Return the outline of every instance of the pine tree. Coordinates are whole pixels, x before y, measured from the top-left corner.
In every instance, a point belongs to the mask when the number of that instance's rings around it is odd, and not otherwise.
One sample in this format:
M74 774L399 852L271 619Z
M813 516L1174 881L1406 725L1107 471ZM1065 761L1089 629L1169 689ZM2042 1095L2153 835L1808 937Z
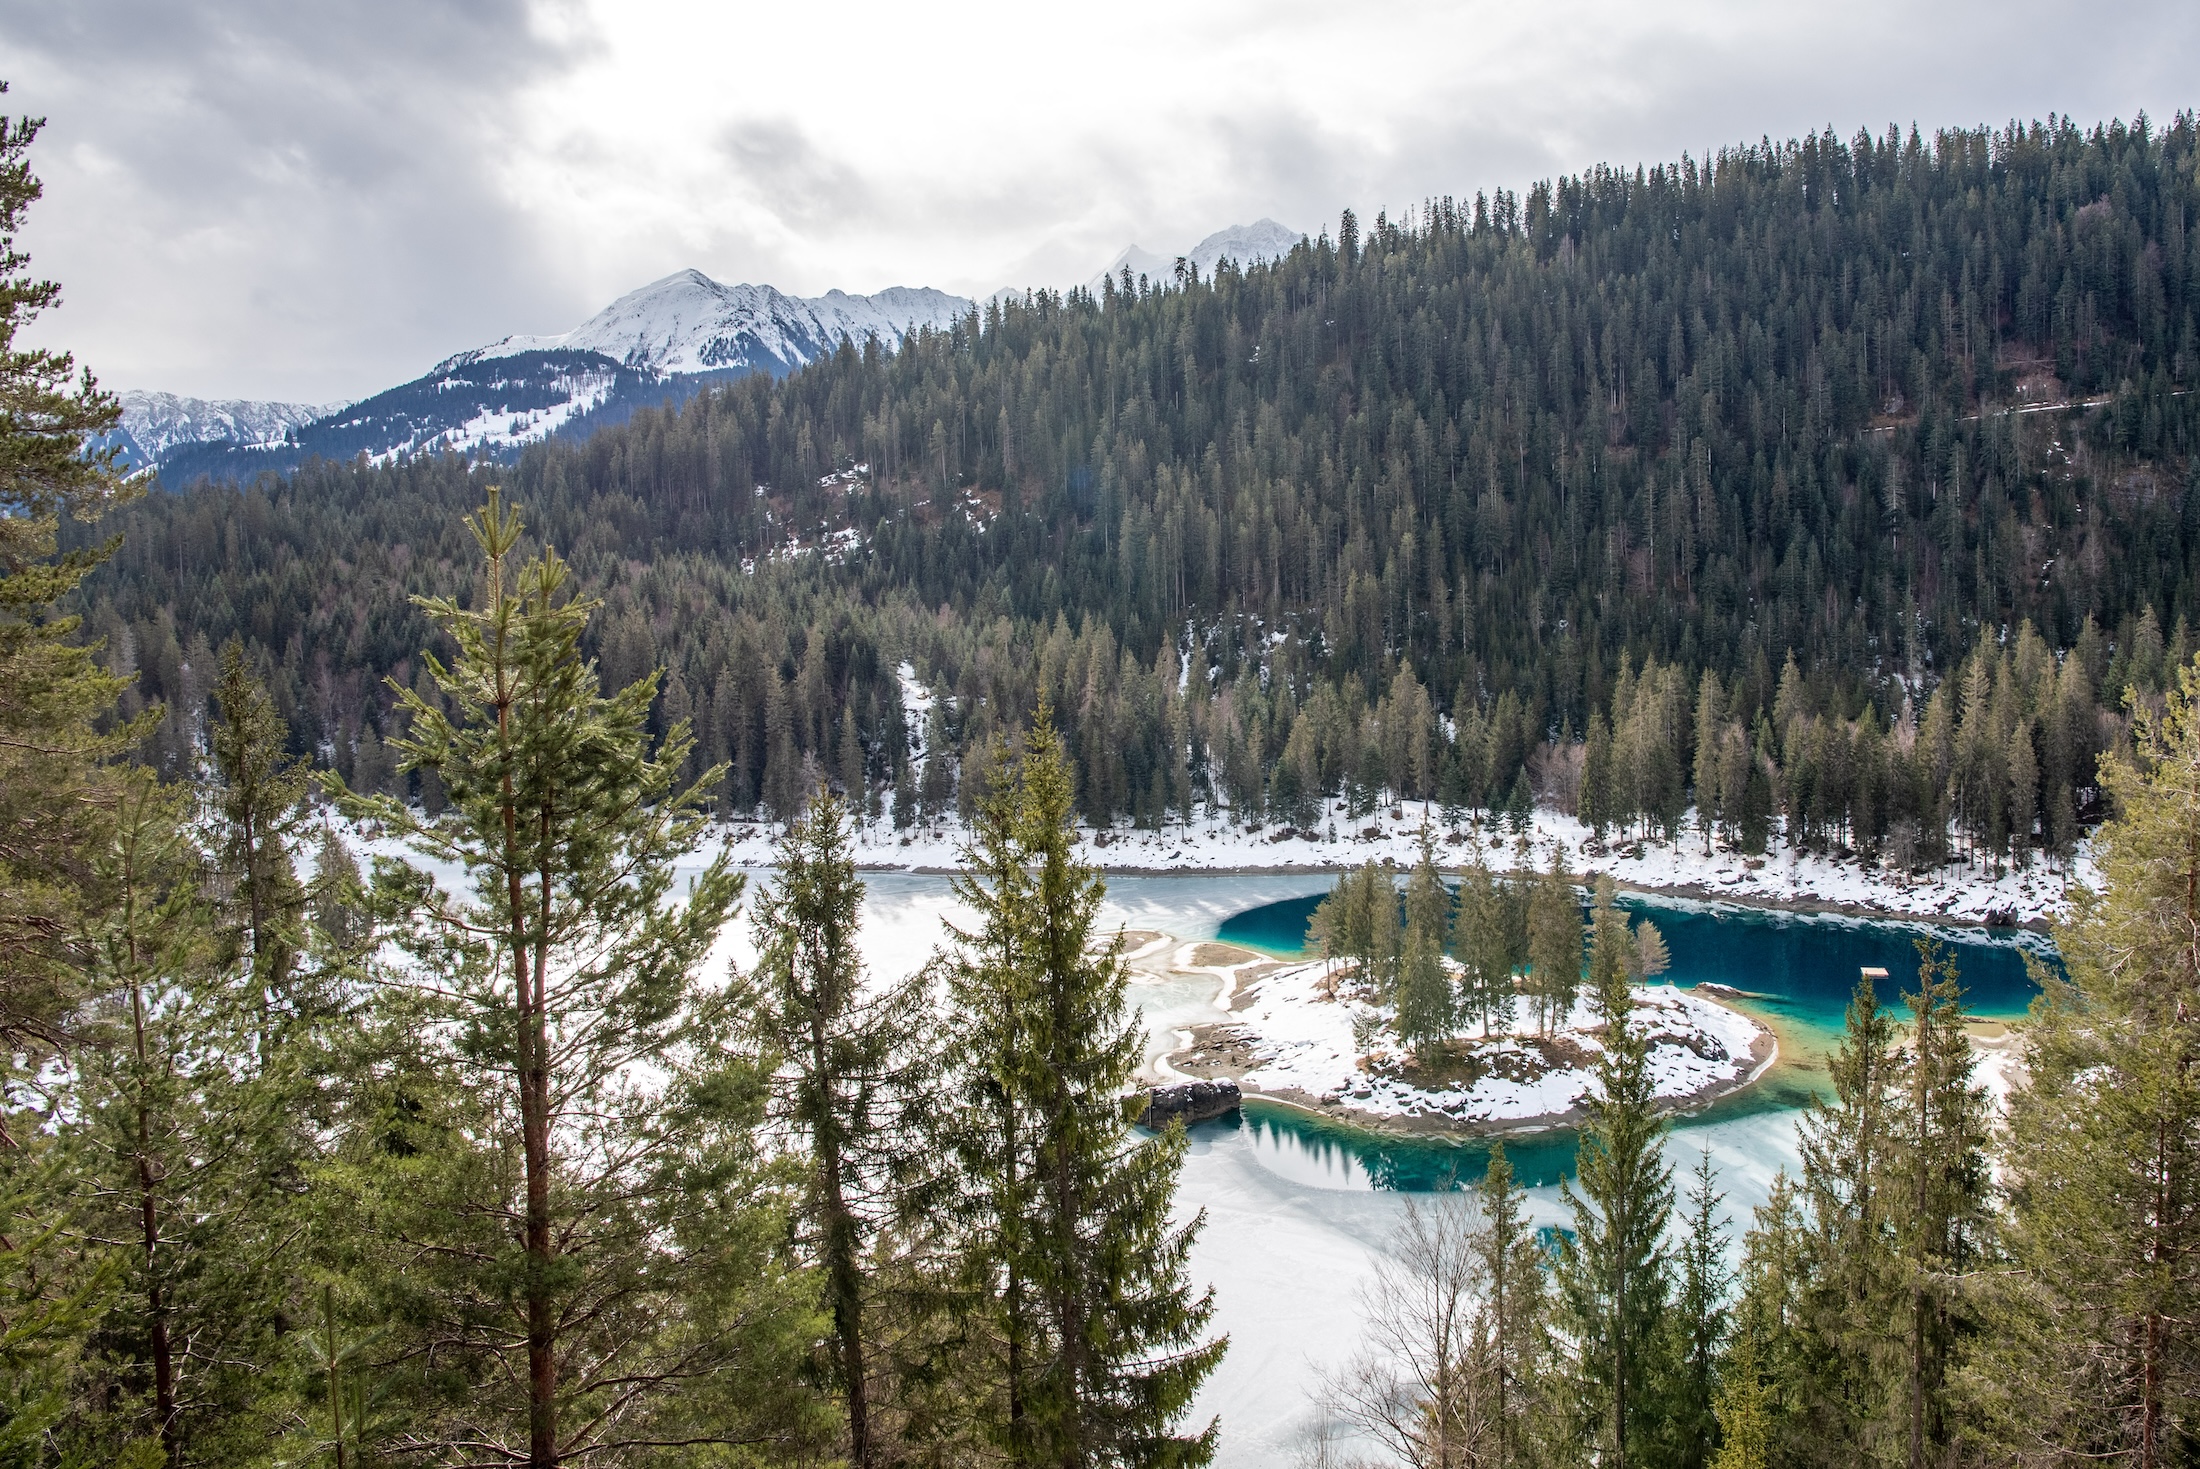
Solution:
M289 1187L296 1178L294 1092L283 1084L284 1061L264 1044L248 973L224 954L191 831L188 787L163 787L141 768L121 786L103 845L91 855L91 893L98 901L82 937L97 998L86 1018L90 1032L53 1122L58 1134L50 1162L64 1167L73 1233L93 1266L105 1254L124 1267L121 1285L97 1323L82 1371L143 1387L90 1398L55 1442L60 1457L120 1458L125 1441L155 1442L166 1465L231 1462L258 1449L271 1425L255 1408L278 1393L286 1352L277 1324L288 1294L286 1243L296 1232Z
M1557 1277L1573 1344L1573 1380L1584 1433L1601 1464L1645 1463L1664 1434L1655 1391L1666 1378L1672 1267L1663 1241L1674 1197L1662 1143L1664 1125L1656 1106L1647 1042L1631 1019L1632 1003L1623 966L1605 966L1596 998L1603 1026L1597 1093L1581 1130L1576 1175L1561 1186L1575 1223L1572 1234L1561 1242Z
M1704 1469L1719 1446L1721 1423L1717 1408L1722 1388L1721 1366L1729 1335L1727 1298L1732 1278L1725 1259L1727 1238L1716 1213L1722 1197L1716 1188L1708 1149L1701 1156L1688 1194L1687 1235L1680 1247L1680 1281L1670 1318L1675 1339L1666 1356L1672 1372L1661 1405L1666 1421L1665 1461L1676 1469Z
M1901 1064L1902 1103L1890 1174L1889 1200L1894 1248L1906 1281L1908 1356L1906 1376L1907 1460L1912 1469L1944 1461L1954 1437L1949 1384L1975 1323L1959 1283L1978 1263L1989 1211L1985 1093L1972 1082L1973 1065L1953 956L1931 939L1918 939L1918 988L1905 997L1912 1019L1910 1042Z
M468 874L470 889L452 893L404 862L377 866L378 906L404 923L391 934L411 962L387 974L390 1025L434 1107L403 1152L388 1152L371 1122L355 1137L345 1181L380 1261L370 1281L384 1311L435 1342L435 1357L473 1380L465 1398L423 1416L414 1438L541 1469L655 1440L747 1441L778 1392L744 1397L736 1385L799 1324L767 1242L779 1199L753 1149L757 1071L725 1044L724 998L700 992L697 974L744 886L722 854L680 883L675 866L701 839L703 792L720 774L674 788L690 735L677 727L653 751L647 731L655 673L607 696L578 645L595 603L567 594L568 566L549 549L514 573L521 523L496 492L468 523L485 560L485 586L471 610L434 598L420 605L458 650L452 665L425 656L442 704L401 689L412 732L394 743L409 769L437 772L451 801L439 817L385 798L346 797L350 815L380 822L418 855Z
M1120 943L1101 943L1093 931L1105 884L1073 854L1074 812L1067 756L1043 704L1018 760L997 748L956 892L980 915L950 973L955 1038L951 1064L961 1102L950 1132L969 1182L962 1223L967 1243L966 1280L982 1290L996 1324L998 1405L991 1435L1015 1465L1197 1465L1212 1458L1217 1427L1182 1436L1173 1425L1227 1344L1201 1338L1213 1300L1191 1294L1184 1263L1201 1220L1173 1226L1168 1216L1185 1145L1180 1127L1141 1143L1121 1095L1141 1056L1135 1025L1128 1015Z
M1571 876L1566 870L1562 851L1554 846L1549 869L1534 885L1528 904L1528 954L1539 1032L1546 1034L1555 1026L1564 1026L1577 998L1582 973L1583 931L1579 907Z
M29 257L16 246L31 206L43 192L28 159L43 120L0 116L0 770L0 1218L0 1382L0 1452L31 1453L68 1407L67 1376L73 1345L92 1324L112 1278L81 1266L51 1169L63 1164L36 1078L81 1020L87 975L99 962L85 936L110 921L87 891L100 886L91 859L112 849L111 816L135 790L116 764L160 719L157 709L117 719L117 703L132 679L101 665L121 652L84 635L82 618L59 610L119 545L119 539L62 551L62 521L90 524L137 494L110 449L86 449L118 424L121 405L65 352L20 346L21 335L60 297L57 283L28 275Z
M1420 854L1408 882L1405 900L1406 922L1397 988L1397 1029L1401 1043L1427 1056L1437 1054L1456 1028L1457 1016L1451 976L1445 967L1443 949L1450 925L1451 898L1436 867L1433 836L1424 824L1420 838Z
M304 942L303 921L306 895L297 877L289 847L300 825L309 775L305 763L287 754L289 730L265 690L247 667L242 643L232 639L222 650L220 677L214 689L219 716L210 724L208 741L220 781L214 800L221 833L219 865L233 889L232 941L246 957L263 1016L286 1005L292 974Z
M2064 970L2035 969L2042 991L2027 1029L2026 1073L2009 1103L2007 1248L2031 1289L1995 1297L1984 1373L1995 1389L1985 1402L1993 1440L2011 1459L2086 1454L2152 1467L2181 1461L2199 1422L2200 1358L2188 1325L2200 1311L2200 1034L2192 997L2200 972L2200 670L2187 665L2163 706L2135 706L2131 754L2104 756L2100 775L2116 814L2094 839L2100 886L2077 893L2071 914L2054 935Z
M113 450L84 451L120 420L120 405L64 352L19 347L19 336L59 298L59 285L27 276L29 257L16 247L29 207L42 193L27 159L43 120L0 117L0 463L0 755L0 1043L0 1067L12 1066L12 1053L43 1054L59 1043L77 987L79 955L73 948L87 853L99 847L99 814L113 808L112 761L144 738L159 715L150 710L138 721L107 722L129 680L109 673L98 661L99 643L80 637L82 618L57 611L78 585L117 549L117 541L57 554L61 521L92 522L138 493L117 471ZM0 1114L0 1148L12 1145L12 1130Z
M894 1201L892 1187L912 1138L923 1068L912 1047L928 1028L924 985L917 978L867 993L856 941L863 886L856 878L841 801L820 793L779 842L774 886L760 901L755 919L767 1049L786 1058L779 1076L779 1113L808 1149L808 1242L822 1266L835 1334L837 1379L846 1407L849 1463L863 1469L888 1461L871 1389L878 1351L865 1325L872 1251Z
M1482 1259L1494 1370L1495 1447L1488 1461L1497 1469L1534 1463L1535 1429L1545 1407L1545 1367L1550 1348L1546 1254L1526 1213L1526 1192L1516 1184L1501 1141L1494 1143L1479 1191L1484 1224L1475 1242Z

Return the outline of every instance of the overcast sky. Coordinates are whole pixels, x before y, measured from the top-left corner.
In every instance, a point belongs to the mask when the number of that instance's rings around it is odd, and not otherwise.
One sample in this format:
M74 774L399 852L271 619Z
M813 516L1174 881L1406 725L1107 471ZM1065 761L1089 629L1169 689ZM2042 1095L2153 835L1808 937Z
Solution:
M416 376L443 355L516 331L562 332L628 289L684 267L802 293L928 284L967 293L1084 280L1129 242L1172 254L1219 227L1269 216L1311 234L1349 205L1366 215L1609 162L1630 164L1818 127L1977 125L2064 112L2083 122L2200 103L2200 7L2191 0L2129 0L2110 8L2026 0L1853 0L1836 5L1590 0L1450 4L1157 0L1103 6L676 3L666 0L413 4L400 0L0 0L1 107L50 119L32 159L47 188L20 242L65 294L35 340L74 348L110 386L312 401L359 396Z

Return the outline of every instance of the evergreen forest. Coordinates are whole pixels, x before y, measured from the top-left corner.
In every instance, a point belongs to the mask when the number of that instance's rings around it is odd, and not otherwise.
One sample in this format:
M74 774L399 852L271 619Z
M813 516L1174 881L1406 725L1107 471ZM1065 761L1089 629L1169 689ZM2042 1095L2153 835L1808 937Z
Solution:
M1676 1157L1629 990L1665 967L1663 939L1571 873L1438 868L1347 872L1315 920L1321 951L1393 995L1400 1040L1423 1047L1497 1011L1595 1006L1601 1042L1560 1230L1536 1230L1502 1147L1469 1186L1416 1199L1375 1270L1363 1340L1327 1377L1306 1464L1508 1469L2187 1464L2200 1452L2200 607L2196 409L2200 133L2147 123L1810 138L1340 223L1274 264L1011 301L890 355L855 345L781 381L755 377L510 464L324 462L247 485L147 485L87 449L120 409L67 354L23 346L20 330L58 299L14 243L37 197L34 118L0 123L0 1466L1199 1467L1227 1431L1192 1407L1231 1347L1190 1264L1205 1220L1177 1208L1186 1130L1142 1126L1141 1031L1085 830L1216 817L1253 829L1419 797L1467 818L1555 805L1608 839L1836 849L1893 868L2092 860L2062 923L2006 1096L1978 1075L1956 968L1929 939L1884 995L1866 972L1788 1174L1734 1239L1710 1161ZM909 977L864 971L857 831L958 819L960 926ZM713 837L725 817L773 821L772 868L737 871Z
M1545 804L1627 839L1676 833L1689 809L1735 847L1848 851L1898 867L2063 860L2102 808L2092 763L2127 738L2127 699L2157 696L2199 641L2200 523L2192 378L2200 369L2200 137L2183 114L2172 122L1805 138L1647 168L1609 169L1325 231L1273 264L1003 302L891 355L855 344L779 382L759 376L502 468L444 460L310 465L288 480L168 486L118 514L123 547L84 584L80 607L140 706L166 709L151 758L170 771L186 758L223 643L241 639L305 754L363 789L437 794L387 756L405 721L389 682L422 691L433 628L411 597L457 595L473 572L460 520L498 478L606 608L587 643L615 687L664 666L653 731L692 722L691 774L724 763L709 797L722 814L790 816L820 780L869 820L971 815L962 773L1048 697L1073 764L1082 820L1152 826L1214 812L1246 826L1314 824L1325 799L1438 798L1460 813Z

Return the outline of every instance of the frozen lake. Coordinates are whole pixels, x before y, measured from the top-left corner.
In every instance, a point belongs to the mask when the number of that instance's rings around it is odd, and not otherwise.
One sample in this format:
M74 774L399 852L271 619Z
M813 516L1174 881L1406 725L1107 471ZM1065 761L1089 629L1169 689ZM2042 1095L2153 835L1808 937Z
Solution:
M1207 1224L1191 1258L1195 1280L1216 1290L1216 1328L1231 1337L1231 1348L1197 1401L1195 1422L1219 1416L1224 1469L1288 1463L1316 1420L1310 1404L1320 1371L1347 1358L1359 1336L1360 1290L1413 1190L1480 1174L1480 1151L1436 1142L1384 1146L1257 1101L1238 1120L1194 1128L1179 1195L1184 1211L1206 1210ZM1678 1173L1710 1151L1736 1239L1779 1171L1796 1167L1795 1110L1823 1076L1822 1058L1860 963L1884 963L1899 984L1915 965L1900 962L1914 936L1927 931L1954 941L1980 1008L1992 1014L2021 1012L2025 994L2019 936L1751 912L1698 904L1646 902L1630 905L1661 924L1673 945L1677 982L1714 980L1763 996L1746 1007L1775 1026L1784 1048L1780 1068L1750 1092L1677 1124L1666 1146ZM1329 876L1116 877L1110 880L1105 918L1110 925L1162 930L1190 940L1218 936L1287 950L1309 899L1329 889ZM963 915L944 877L869 872L862 947L875 975L910 973L943 941L942 921ZM1146 1021L1150 1052L1172 1049L1174 1028L1214 1016L1212 983L1204 980L1141 982L1131 992ZM1572 1142L1563 1136L1509 1147L1540 1223L1567 1219L1555 1180L1571 1164ZM750 948L744 921L727 946L744 961Z

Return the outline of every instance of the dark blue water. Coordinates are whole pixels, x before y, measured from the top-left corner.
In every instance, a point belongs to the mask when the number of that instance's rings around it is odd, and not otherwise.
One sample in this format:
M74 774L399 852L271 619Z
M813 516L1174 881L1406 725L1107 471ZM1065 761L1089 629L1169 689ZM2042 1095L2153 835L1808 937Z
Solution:
M1673 957L1667 978L1685 988L1711 981L1744 993L1740 1004L1783 1035L1783 1065L1758 1085L1689 1120L1695 1123L1743 1113L1804 1106L1822 1082L1822 1055L1838 1042L1848 1002L1862 967L1887 969L1879 994L1883 1007L1899 1009L1901 994L1916 984L1919 938L1934 939L1954 955L1967 1009L1981 1017L2009 1019L2022 1014L2037 991L2026 965L2027 957L2054 964L2052 944L2036 933L1835 917L1629 897L1622 906L1659 926ZM1383 1138L1256 1098L1246 1103L1244 1124L1260 1141L1317 1159L1333 1153L1376 1187L1421 1190L1470 1185L1486 1172L1488 1149L1482 1142ZM1316 895L1263 905L1221 923L1217 938L1284 957L1303 955L1306 922L1321 898ZM1516 1174L1526 1184L1553 1184L1573 1167L1575 1139L1570 1131L1513 1138L1506 1149Z
M1892 1007L1916 981L1918 938L1934 938L1954 954L1967 1008L1976 1015L2008 1019L2022 1014L2037 991L2025 967L2026 954L2052 962L2052 945L2031 931L1868 921L1708 904L1673 904L1632 896L1621 903L1632 915L1653 921L1667 940L1673 961L1667 978L1685 988L1709 981L1736 988L1807 1025L1838 1030L1861 968L1876 967L1889 971L1881 1002ZM1236 915L1220 924L1218 938L1283 957L1302 956L1307 922L1321 898L1315 895L1268 904Z

